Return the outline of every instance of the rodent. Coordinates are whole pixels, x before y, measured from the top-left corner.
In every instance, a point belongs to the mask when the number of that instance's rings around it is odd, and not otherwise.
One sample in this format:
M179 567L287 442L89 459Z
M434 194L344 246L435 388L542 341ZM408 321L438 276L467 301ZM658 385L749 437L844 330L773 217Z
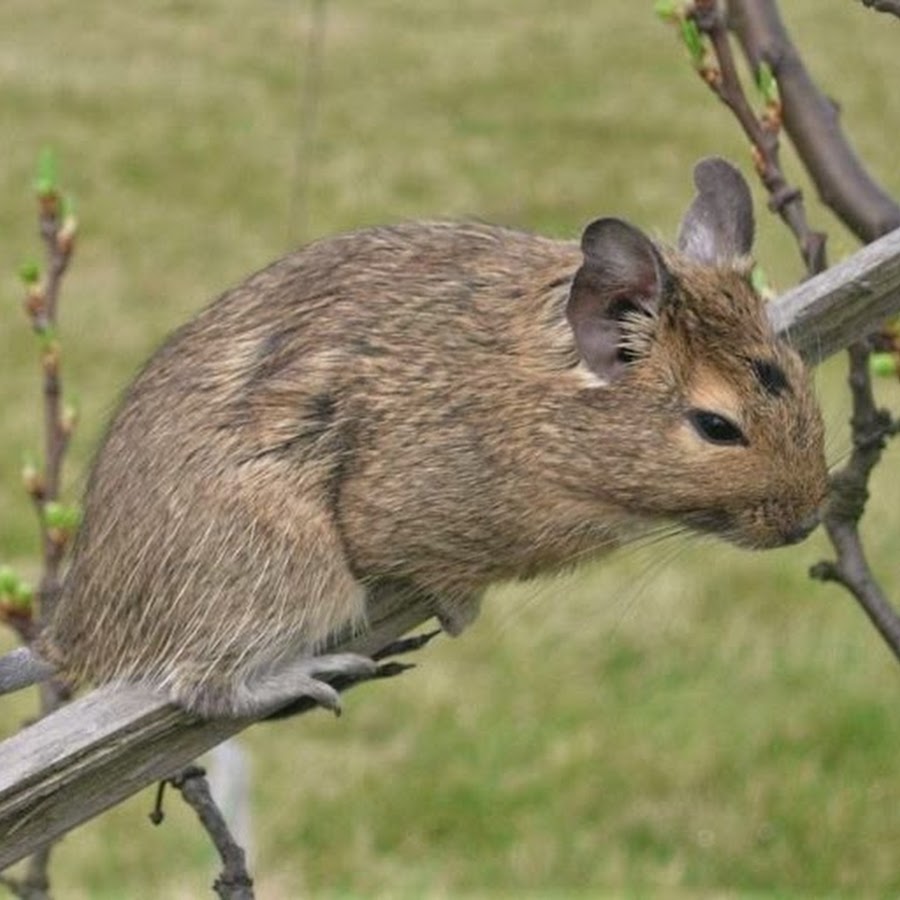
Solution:
M367 593L385 586L431 599L447 631L458 632L475 616L483 589L496 581L533 576L612 549L665 522L756 549L800 541L814 528L828 489L822 422L807 369L789 344L775 335L750 280L753 215L749 189L737 169L714 157L695 168L697 194L682 220L677 249L664 248L621 219L599 219L585 228L580 245L482 224L416 223L365 230L315 242L249 277L173 334L131 383L96 457L86 491L83 520L55 615L40 638L35 658L81 682L138 681L203 717L260 715L303 693L331 702L314 659L331 634L365 626Z

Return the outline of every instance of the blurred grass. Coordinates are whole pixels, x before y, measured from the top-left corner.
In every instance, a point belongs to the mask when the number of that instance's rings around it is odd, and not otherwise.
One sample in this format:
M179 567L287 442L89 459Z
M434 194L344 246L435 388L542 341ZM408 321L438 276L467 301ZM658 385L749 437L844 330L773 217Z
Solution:
M672 34L644 4L373 0L327 4L316 105L309 104L311 3L167 0L125 5L102 0L6 0L0 7L1 234L0 399L0 559L28 566L36 547L31 515L18 484L20 459L37 441L34 350L17 308L16 268L37 253L29 184L40 146L56 147L64 180L77 196L83 230L62 306L68 385L81 399L83 422L70 459L69 480L76 487L117 393L162 336L220 290L302 240L363 224L422 216L471 216L570 237L597 214L618 214L670 236L690 195L689 166L701 155L718 152L747 164L736 127L696 80ZM820 536L797 548L754 556L706 542L673 549L672 557L640 551L565 579L496 591L472 633L424 652L415 675L351 693L341 722L322 715L253 728L245 737L254 759L255 871L261 897L893 897L900 894L900 738L896 666L860 613L838 589L808 582L804 571L826 551ZM99 898L207 897L214 870L207 842L174 796L160 830L145 822L153 798L147 792L67 837L58 851L54 875L60 896ZM900 35L892 21L852 5L792 0L781 5L813 71L839 103L858 149L889 190L900 195L891 130L900 120L896 52ZM900 598L896 551L900 513L891 479L900 461L895 447L879 472L865 529L888 594ZM776 222L760 214L760 255L775 283L788 286L800 273L789 236ZM820 375L834 458L847 450L847 403L836 362ZM829 230L835 258L854 246L819 203L811 202L812 222ZM10 733L32 706L25 696L2 700L0 731ZM900 390L885 383L884 402L900 408Z

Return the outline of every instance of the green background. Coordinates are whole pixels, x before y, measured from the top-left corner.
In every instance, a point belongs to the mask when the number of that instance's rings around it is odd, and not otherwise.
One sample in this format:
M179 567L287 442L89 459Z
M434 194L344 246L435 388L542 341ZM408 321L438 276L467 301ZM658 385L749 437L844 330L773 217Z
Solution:
M54 145L64 181L77 197L82 230L62 309L66 387L79 397L83 417L66 472L73 497L106 417L128 378L161 338L211 296L304 240L365 224L421 217L473 217L572 238L595 216L617 214L670 239L691 193L690 167L699 156L721 152L750 171L746 146L733 121L692 72L674 32L654 19L650 3L516 0L331 0L317 29L314 3L261 0L144 2L4 0L0 11L0 329L0 560L33 571L36 543L33 515L18 483L22 454L39 445L35 345L19 308L18 265L39 253L30 185L39 148ZM416 673L349 694L341 721L322 714L252 728L243 738L253 764L253 867L260 897L896 897L900 892L900 727L897 665L847 595L807 580L806 569L828 551L819 534L799 547L758 556L696 540L630 553L572 576L493 592L477 625L459 641L442 640L421 655ZM900 197L895 140L900 122L900 22L844 0L784 0L783 10L811 69L839 105L856 147L888 190ZM66 837L55 857L58 896L78 898L207 897L215 870L206 839L173 794L163 827L148 824L149 791ZM896 447L879 470L864 531L885 589L898 600ZM802 271L792 241L780 223L760 211L759 256L777 286L788 287ZM848 402L837 360L819 374L832 462L846 454ZM812 223L828 231L833 259L853 251L854 242L807 190ZM0 732L9 734L33 708L33 696L0 700ZM900 409L898 385L882 381L882 402ZM794 155L785 151L787 174L807 188Z

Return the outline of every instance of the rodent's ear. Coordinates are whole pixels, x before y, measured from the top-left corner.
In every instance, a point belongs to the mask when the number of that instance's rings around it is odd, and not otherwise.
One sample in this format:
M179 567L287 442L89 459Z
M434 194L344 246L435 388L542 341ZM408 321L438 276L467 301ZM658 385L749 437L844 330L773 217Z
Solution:
M589 369L606 381L611 381L623 374L627 365L639 354L636 323L642 319L653 317L670 288L670 276L656 247L641 231L620 219L604 218L592 222L584 231L581 243L584 260L574 279L566 310L580 356Z
M694 168L694 178L697 194L684 216L679 230L678 247L687 256L706 265L727 265L737 258L747 256L752 248L754 233L754 217L750 190L741 173L729 163L719 157L709 157L700 161Z

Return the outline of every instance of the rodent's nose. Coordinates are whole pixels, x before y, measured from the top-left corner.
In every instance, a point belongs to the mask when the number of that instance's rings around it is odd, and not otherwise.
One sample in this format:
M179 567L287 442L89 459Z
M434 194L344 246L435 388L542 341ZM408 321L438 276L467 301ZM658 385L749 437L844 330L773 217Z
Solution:
M819 510L813 510L797 522L791 529L786 532L784 536L786 544L794 544L803 540L817 527L820 522L821 518Z

